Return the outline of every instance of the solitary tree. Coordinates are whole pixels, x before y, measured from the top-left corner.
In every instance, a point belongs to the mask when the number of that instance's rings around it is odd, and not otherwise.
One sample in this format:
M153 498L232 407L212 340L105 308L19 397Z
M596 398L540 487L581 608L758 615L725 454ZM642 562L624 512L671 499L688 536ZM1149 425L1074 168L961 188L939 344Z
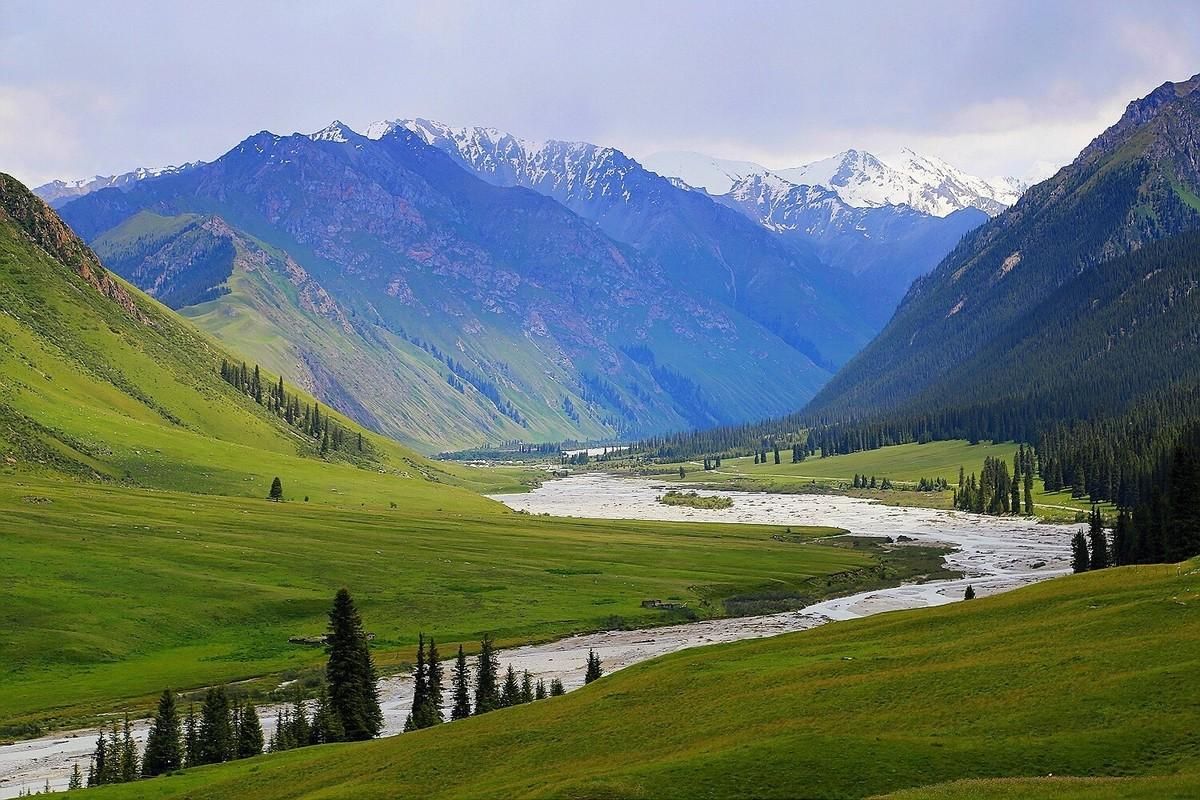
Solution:
M73 770L67 787L68 791L78 790L84 788L83 777L78 762L75 762L73 766Z
M174 693L168 688L163 691L147 740L142 765L142 775L149 777L177 770L183 765L183 753L181 739L181 723Z
M328 654L326 677L331 708L347 740L356 741L373 738L381 731L383 723L377 684L377 676L360 616L347 589L343 588L338 591L329 615Z
M584 682L587 684L592 682L601 677L603 673L599 656L593 650L589 650Z
M976 595L975 591L972 585L968 585L964 593L964 600L971 600L975 599Z
M280 477L275 477L272 482L269 493L269 499L277 502L282 500L283 496L283 492Z
M1086 539L1082 531L1077 531L1072 538L1072 568L1075 573L1079 573L1087 571L1090 565L1090 561Z
M451 720L457 720L471 716L471 709L469 693L469 671L463 648L460 643L452 678L452 683L454 698L454 703L451 713Z

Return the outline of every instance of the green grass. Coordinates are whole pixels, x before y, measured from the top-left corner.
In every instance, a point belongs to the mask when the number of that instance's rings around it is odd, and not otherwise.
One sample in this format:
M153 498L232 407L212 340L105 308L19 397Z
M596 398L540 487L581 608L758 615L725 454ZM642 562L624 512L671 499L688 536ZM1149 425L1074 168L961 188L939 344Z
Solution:
M1017 444L983 442L973 445L963 440L892 446L826 458L812 457L798 464L790 464L790 451L781 452L782 463L776 466L768 453L768 464L754 464L753 457L725 458L718 470L704 471L699 461L685 463L686 478L678 479L678 464L655 466L655 478L678 483L773 492L799 492L835 489L859 496L875 498L890 504L943 508L952 507L952 493L850 489L855 473L890 479L897 484L915 484L923 478L943 478L953 486L957 484L960 465L968 475L979 473L986 457L999 457L1011 463ZM1070 492L1047 493L1037 478L1034 493L1035 512L1043 519L1073 521L1077 512L1085 512L1091 507L1087 500L1071 498Z
M1200 561L1182 565L1124 568L1064 578L968 603L884 615L779 637L686 651L622 670L570 695L388 740L295 751L100 792L110 798L243 798L546 797L665 798L697 796L783 798L861 797L922 787L906 797L1125 797L1186 796L1200 773L1200 712L1194 689L1200 678ZM1059 781L1003 781L937 786L954 780L1042 778L1052 773ZM1063 781L1068 776L1125 780Z
M411 658L418 631L433 633L444 643L475 642L487 630L504 642L543 640L578 631L679 622L681 617L639 607L645 598L672 597L687 603L689 618L725 615L724 598L769 590L826 596L873 581L877 558L869 552L806 543L834 531L783 527L554 519L513 513L464 493L429 484L429 496L391 508L358 503L358 491L339 492L345 502L285 502L12 479L0 480L1 550L0 662L0 727L29 723L58 728L92 712L145 707L164 686L187 688L312 667L320 663L320 650L287 644L288 637L321 633L330 600L339 585L352 588L375 640L377 659L387 668Z
M683 492L675 490L669 490L657 499L663 505L682 506L705 509L727 509L733 507L733 500L727 496L705 495L700 495L696 492Z

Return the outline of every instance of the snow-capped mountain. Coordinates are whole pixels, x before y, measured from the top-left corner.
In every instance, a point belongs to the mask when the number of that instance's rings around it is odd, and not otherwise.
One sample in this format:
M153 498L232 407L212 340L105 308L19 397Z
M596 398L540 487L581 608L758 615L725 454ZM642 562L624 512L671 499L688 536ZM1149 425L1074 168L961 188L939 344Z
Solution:
M52 207L57 208L74 199L105 188L118 188L126 190L144 179L184 172L204 163L199 161L176 165L154 168L140 168L121 174L106 176L95 176L88 178L68 181L56 180L42 185L33 189L33 193Z
M715 195L725 194L740 180L749 176L766 174L770 172L767 168L754 162L715 158L701 153L686 151L665 151L652 154L641 161L644 167L662 176L680 180L689 186L702 188Z
M905 148L891 156L879 157L865 151L852 149L799 167L773 170L748 162L727 161L696 154L662 153L647 157L645 162L658 172L676 177L693 186L701 187L714 194L726 194L740 179L756 174L773 174L795 185L819 186L833 191L849 206L859 208L906 205L923 213L939 217L967 208L975 208L993 216L1014 203L1027 186L1016 178L988 180L970 175L943 161Z

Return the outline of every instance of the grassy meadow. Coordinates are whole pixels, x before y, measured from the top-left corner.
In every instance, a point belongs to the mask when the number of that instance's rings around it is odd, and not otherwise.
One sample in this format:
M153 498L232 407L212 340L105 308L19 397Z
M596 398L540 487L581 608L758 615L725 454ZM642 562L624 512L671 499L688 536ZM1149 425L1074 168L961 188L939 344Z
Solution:
M662 798L708 796L787 798L863 797L910 790L901 797L1191 797L1200 782L1200 711L1193 693L1200 676L1200 560L1178 565L1128 567L1063 578L975 601L836 623L797 634L685 651L628 668L565 696L416 733L360 745L333 745L283 753L96 792L110 798L282 798L511 797Z
M723 459L720 469L704 471L702 461L683 462L687 477L680 479L678 475L679 464L657 465L652 470L655 478L684 485L775 492L798 492L834 489L858 496L875 498L890 504L943 508L952 508L952 492L887 491L849 488L855 474L887 478L897 485L914 485L924 478L943 478L953 486L957 484L960 465L968 474L979 473L987 456L1001 458L1011 464L1017 444L983 442L973 445L964 440L893 446L826 458L813 457L792 465L790 450L781 451L781 464L775 465L770 452L766 464L755 464L752 456ZM1055 521L1073 521L1076 513L1091 508L1086 499L1073 499L1068 491L1046 492L1040 479L1034 478L1034 510L1040 518Z
M375 640L376 657L386 669L410 659L419 630L436 634L447 653L455 642L474 644L485 630L507 643L551 638L577 631L678 622L684 617L639 607L644 598L666 598L687 604L691 616L723 616L723 598L764 590L804 592L810 596L853 589L859 570L868 581L878 560L866 551L805 543L807 538L837 531L793 528L784 542L777 527L558 519L510 513L497 504L447 486L426 483L419 499L396 493L398 507L357 502L364 489L337 491L343 502L284 502L45 481L0 479L0 512L5 520L0 575L6 603L0 604L0 734L16 735L30 722L52 729L94 712L143 707L166 685L181 689L317 667L323 658L320 649L289 644L288 637L320 634L332 595L342 584L352 589Z

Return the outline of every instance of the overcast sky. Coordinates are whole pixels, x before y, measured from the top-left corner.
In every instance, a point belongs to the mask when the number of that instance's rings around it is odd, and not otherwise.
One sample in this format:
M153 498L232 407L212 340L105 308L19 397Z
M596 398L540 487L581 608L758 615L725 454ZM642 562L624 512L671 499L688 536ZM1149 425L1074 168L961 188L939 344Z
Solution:
M1126 102L1161 83L1200 73L1200 14L1195 0L1179 2L862 2L579 2L223 2L72 2L0 0L0 168L31 184L216 157L255 131L315 131L336 117L360 130L375 119L422 116L456 124L489 124L529 138L579 139L618 147L637 157L659 150L689 150L787 168L852 146L880 152L907 145L984 176L1041 174L1066 161L1120 114Z

